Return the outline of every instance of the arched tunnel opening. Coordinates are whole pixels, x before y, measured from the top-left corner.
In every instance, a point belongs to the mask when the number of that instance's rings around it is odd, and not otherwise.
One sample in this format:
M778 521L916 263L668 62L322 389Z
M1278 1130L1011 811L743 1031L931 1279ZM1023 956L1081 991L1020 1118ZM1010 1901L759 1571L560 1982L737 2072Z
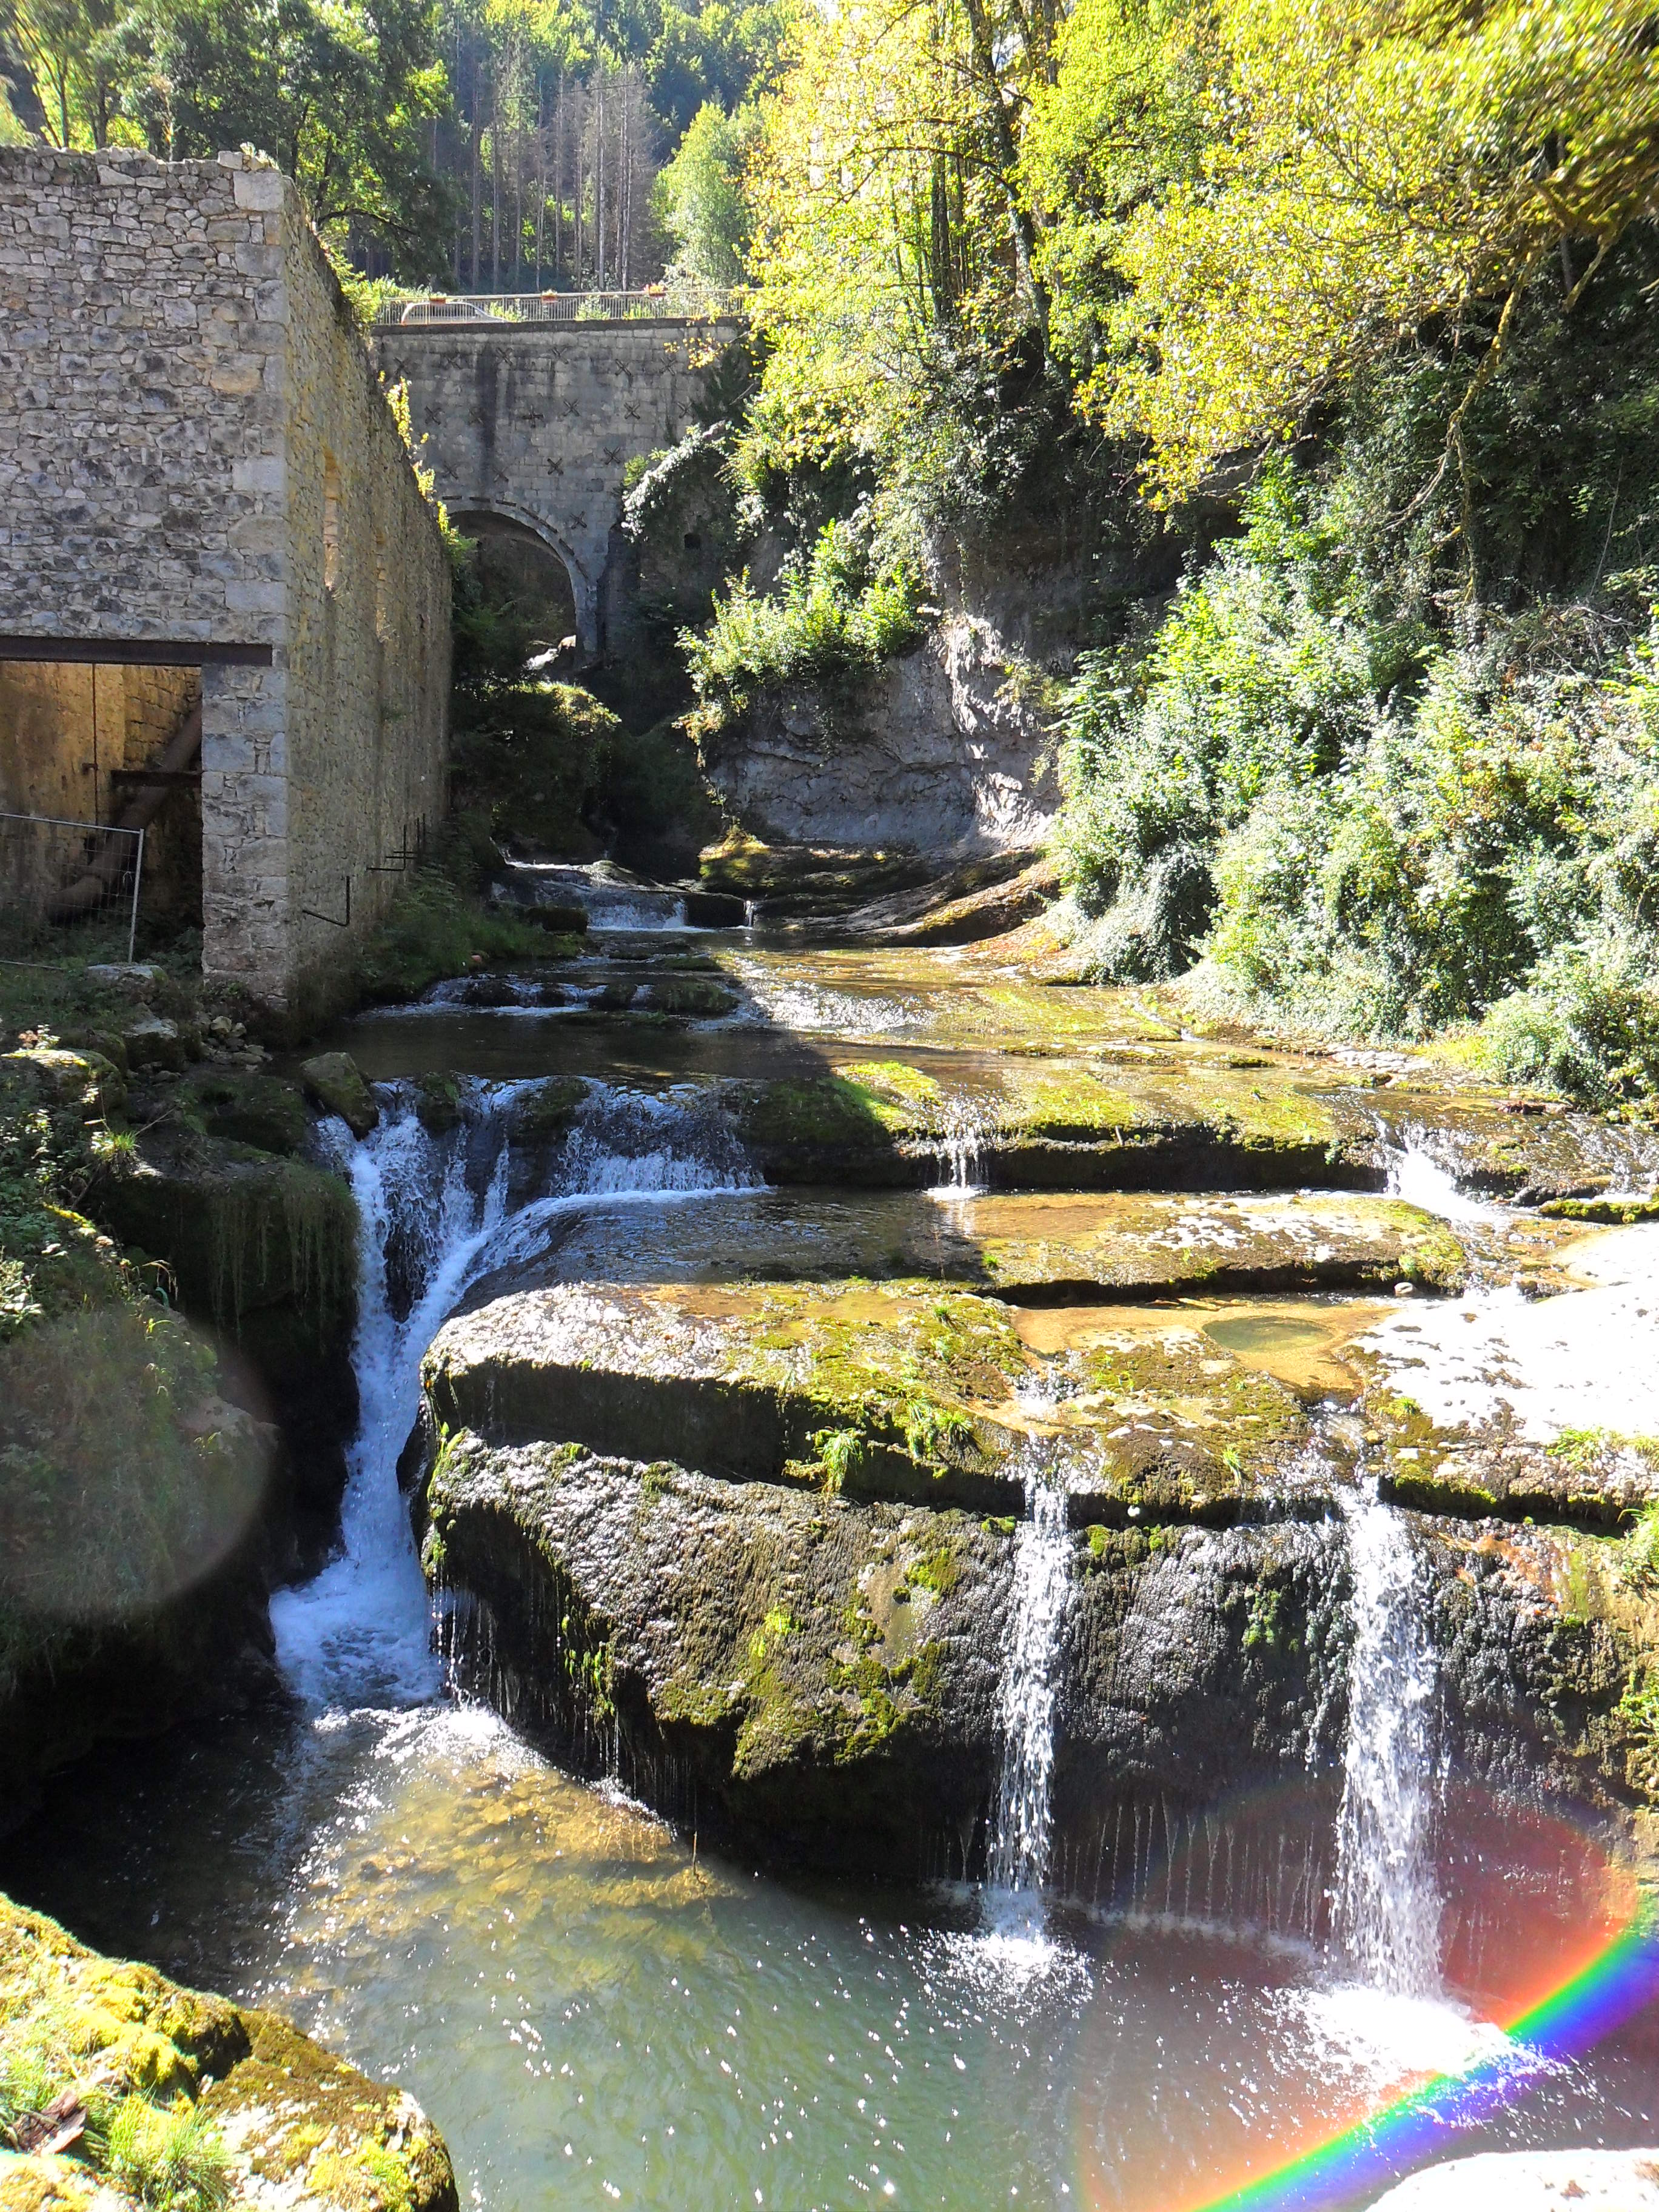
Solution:
M549 672L568 673L582 660L578 611L570 574L560 552L524 523L488 510L461 510L453 514L454 525L475 544L471 559L482 604L491 617L503 647L521 648L525 660L540 661Z

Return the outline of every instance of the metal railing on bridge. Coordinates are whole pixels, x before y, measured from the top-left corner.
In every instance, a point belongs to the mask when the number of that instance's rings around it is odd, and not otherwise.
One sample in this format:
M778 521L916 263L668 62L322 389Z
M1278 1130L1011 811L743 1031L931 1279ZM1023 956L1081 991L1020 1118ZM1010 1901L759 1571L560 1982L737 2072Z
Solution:
M655 286L639 290L455 295L428 295L390 302L380 319L384 325L601 323L656 319L714 319L734 313L732 295L675 286Z

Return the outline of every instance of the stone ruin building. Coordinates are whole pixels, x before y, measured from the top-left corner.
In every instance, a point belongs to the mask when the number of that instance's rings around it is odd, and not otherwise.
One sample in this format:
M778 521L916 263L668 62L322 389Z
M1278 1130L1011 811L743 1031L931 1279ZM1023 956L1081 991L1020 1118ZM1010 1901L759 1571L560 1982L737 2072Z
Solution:
M409 854L444 806L451 576L445 546L356 324L290 181L252 154L170 164L120 149L87 154L0 148L0 815L146 827L143 908L202 925L204 971L276 1009L325 1000L351 945L384 909ZM99 847L88 839L87 874L53 894L63 913L95 890Z

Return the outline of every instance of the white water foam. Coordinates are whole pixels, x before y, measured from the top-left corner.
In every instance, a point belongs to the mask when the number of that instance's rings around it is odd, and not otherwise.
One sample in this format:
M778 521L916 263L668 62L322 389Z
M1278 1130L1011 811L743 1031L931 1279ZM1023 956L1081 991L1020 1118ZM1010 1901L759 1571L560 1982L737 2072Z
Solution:
M1434 1786L1436 1666L1418 1593L1415 1557L1404 1517L1371 1494L1343 1501L1352 1582L1353 1640L1348 1657L1348 1718L1344 1790L1339 1817L1334 1930L1345 1958L1364 1983L1396 1996L1432 1998L1440 1994L1440 1905L1431 1848L1435 1805Z
M1421 1132L1411 1129L1397 1146L1382 1132L1391 1148L1386 1192L1449 1222L1493 1223L1505 1218L1504 1209L1469 1196L1461 1190L1453 1175L1429 1150Z
M422 1705L442 1687L441 1666L430 1647L429 1607L396 1466L419 1408L421 1357L473 1280L511 1259L554 1212L578 1209L595 1196L659 1205L757 1187L728 1133L709 1146L715 1125L702 1125L674 1102L615 1093L594 1085L584 1119L566 1143L559 1178L566 1186L507 1212L511 1110L518 1091L538 1085L473 1084L467 1089L470 1122L483 1122L498 1142L492 1172L480 1195L466 1179L468 1122L447 1138L429 1136L404 1097L381 1093L382 1120L368 1137L353 1145L343 1126L335 1127L360 1211L359 1317L352 1358L360 1394L360 1427L349 1451L340 1555L305 1586L276 1593L270 1607L280 1664L298 1694L317 1708ZM418 1279L412 1308L398 1319L389 1261L393 1250Z

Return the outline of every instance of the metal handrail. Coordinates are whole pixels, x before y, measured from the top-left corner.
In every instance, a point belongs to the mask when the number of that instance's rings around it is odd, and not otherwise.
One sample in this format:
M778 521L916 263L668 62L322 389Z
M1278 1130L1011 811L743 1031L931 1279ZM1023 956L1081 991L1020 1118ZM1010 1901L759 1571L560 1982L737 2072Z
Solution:
M469 295L432 295L390 303L380 319L383 324L415 325L487 322L520 324L560 324L659 319L698 319L731 313L729 295L656 286L640 290Z

